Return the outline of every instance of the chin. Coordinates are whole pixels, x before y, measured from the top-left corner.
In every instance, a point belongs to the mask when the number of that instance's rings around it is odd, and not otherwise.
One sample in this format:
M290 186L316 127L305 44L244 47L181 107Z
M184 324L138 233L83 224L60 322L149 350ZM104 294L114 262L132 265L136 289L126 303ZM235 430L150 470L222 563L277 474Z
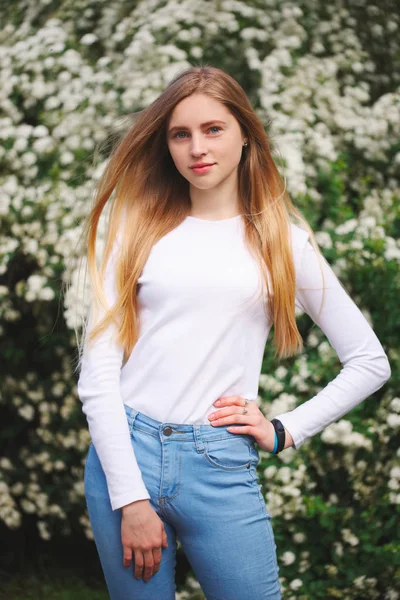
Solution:
M206 183L204 182L201 186L201 182L199 185L199 182L194 183L190 182L193 187L200 190L210 190L215 188L216 186L217 188L218 183L214 183L208 182L210 183Z

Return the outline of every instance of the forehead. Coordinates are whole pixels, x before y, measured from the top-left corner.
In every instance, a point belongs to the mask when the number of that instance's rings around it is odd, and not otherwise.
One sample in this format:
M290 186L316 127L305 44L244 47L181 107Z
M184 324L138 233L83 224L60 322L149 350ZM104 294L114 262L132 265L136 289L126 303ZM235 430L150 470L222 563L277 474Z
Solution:
M194 94L183 99L176 105L171 114L169 122L170 127L187 125L191 125L195 126L205 121L216 119L220 119L227 121L233 117L227 108L220 102L204 94Z

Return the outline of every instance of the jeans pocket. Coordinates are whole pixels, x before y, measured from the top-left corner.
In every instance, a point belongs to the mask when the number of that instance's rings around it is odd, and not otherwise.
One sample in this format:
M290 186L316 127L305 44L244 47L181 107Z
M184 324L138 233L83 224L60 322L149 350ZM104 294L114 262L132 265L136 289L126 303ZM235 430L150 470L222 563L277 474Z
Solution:
M249 469L252 461L251 452L251 444L245 439L238 436L220 439L206 441L204 456L210 464L217 468L227 471L235 471Z
M253 463L257 466L260 460L260 456L258 451L254 444L252 443L250 443L250 452L252 463Z
M130 434L132 439L138 436L143 435L158 440L159 438L156 434L148 430L143 428L138 424L135 423L131 426L130 430Z

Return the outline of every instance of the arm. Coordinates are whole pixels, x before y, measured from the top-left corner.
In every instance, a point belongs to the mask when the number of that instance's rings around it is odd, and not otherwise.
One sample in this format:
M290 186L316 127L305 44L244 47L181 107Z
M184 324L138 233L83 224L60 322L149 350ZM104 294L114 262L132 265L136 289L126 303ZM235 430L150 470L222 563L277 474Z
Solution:
M86 416L91 437L106 477L112 509L115 510L137 500L150 499L150 495L145 486L134 452L126 415L120 391L120 374L123 358L123 349L115 343L117 326L110 327L97 337L89 350L87 346L87 336L93 325L92 311L90 312L80 373L78 381L78 395L83 405L82 410ZM105 293L110 307L116 302L115 271L112 253L106 269L104 285Z
M342 368L338 375L323 389L316 395L293 410L276 416L291 435L293 446L297 449L307 440L344 415L366 398L382 387L389 378L391 373L388 359L376 335L360 310L344 289L326 260L322 257L325 285L325 291L323 307L320 313L323 283L319 264L316 253L308 240L308 234L297 228L305 242L301 245L292 244L295 258L297 289L296 296L296 304L313 319L327 337L342 363Z

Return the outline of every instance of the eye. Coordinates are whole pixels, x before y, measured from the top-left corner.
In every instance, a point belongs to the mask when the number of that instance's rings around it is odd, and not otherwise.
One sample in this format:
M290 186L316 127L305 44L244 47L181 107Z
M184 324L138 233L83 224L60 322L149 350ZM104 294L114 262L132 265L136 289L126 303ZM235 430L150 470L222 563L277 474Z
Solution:
M181 137L181 135L186 136L186 132L182 131L178 131L173 137L177 139L186 139L183 137ZM213 133L218 133L222 128L218 126L212 126L207 130L209 131L214 130L218 130Z

